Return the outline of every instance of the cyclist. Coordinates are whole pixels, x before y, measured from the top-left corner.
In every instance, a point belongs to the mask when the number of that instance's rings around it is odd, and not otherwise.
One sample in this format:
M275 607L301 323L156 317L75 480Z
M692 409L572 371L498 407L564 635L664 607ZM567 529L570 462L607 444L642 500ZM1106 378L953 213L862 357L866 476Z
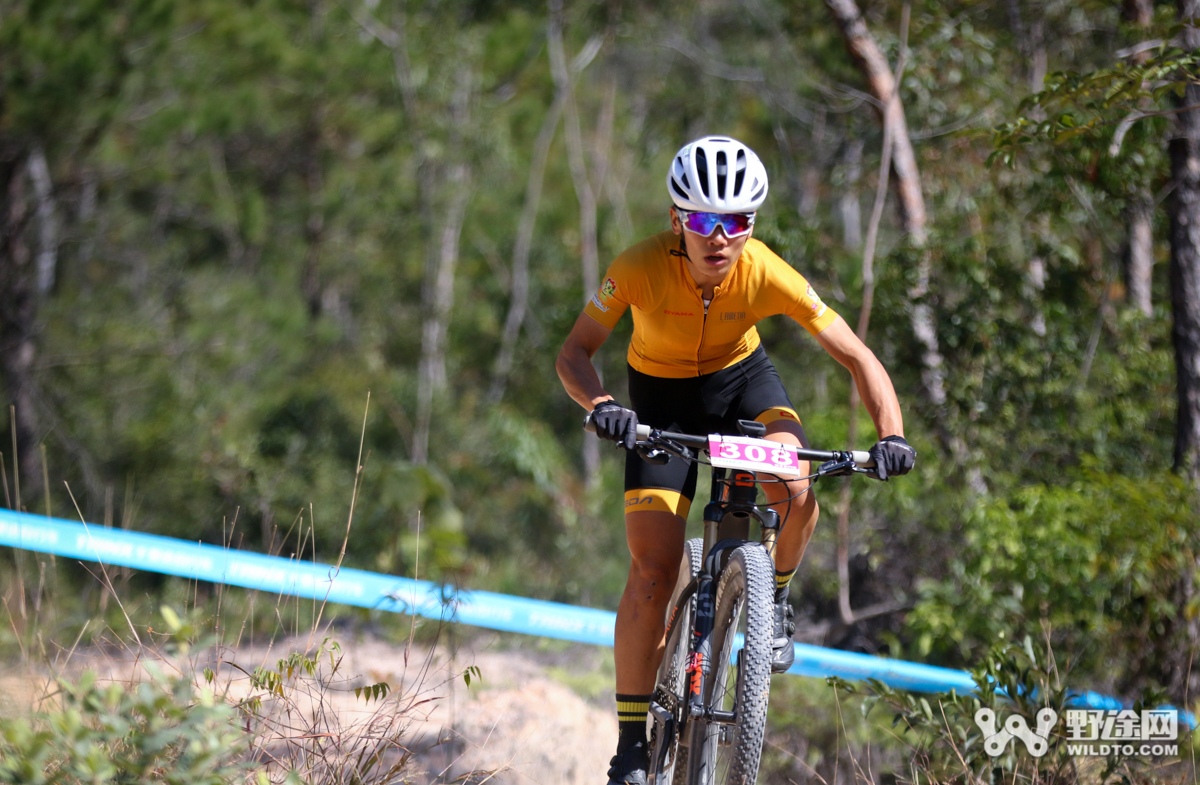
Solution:
M786 314L801 324L829 354L850 371L881 440L871 448L881 478L908 473L917 455L904 439L900 407L888 374L873 354L791 266L752 236L756 212L767 197L767 171L751 148L729 137L707 136L684 146L674 157L667 176L671 228L630 247L612 262L598 291L591 297L564 343L555 366L569 396L591 412L599 436L625 445L625 524L632 565L618 610L615 633L616 691L620 741L608 773L610 785L645 785L648 759L645 719L663 647L665 613L682 559L685 521L696 489L697 467L673 456L664 466L646 463L633 451L638 421L658 428L697 433L735 433L738 418L765 423L768 440L808 447L802 424L760 340L754 323L767 316ZM783 521L776 548L776 603L772 671L784 672L794 659L788 586L817 523L819 507L805 480L766 483L763 490ZM604 389L590 360L623 314L632 305L634 329L628 352L628 408Z

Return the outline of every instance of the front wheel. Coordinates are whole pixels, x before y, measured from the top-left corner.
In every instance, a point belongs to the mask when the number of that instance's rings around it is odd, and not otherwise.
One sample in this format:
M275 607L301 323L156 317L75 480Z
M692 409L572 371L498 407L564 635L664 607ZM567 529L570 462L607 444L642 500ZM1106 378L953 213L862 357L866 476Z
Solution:
M652 700L649 783L656 785L670 785L683 782L687 771L687 749L680 744L680 730L679 721L685 708L686 694L686 663L690 634L693 627L695 599L694 595L680 603L682 592L699 572L703 555L703 543L701 539L691 539L686 542L677 582L667 611L666 646L660 666ZM662 716L655 716L660 711Z
M696 718L688 723L689 782L698 785L753 785L757 775L765 733L769 695L774 586L772 562L760 544L749 543L735 549L720 576L715 595L714 626L711 639L712 661L704 695L707 718Z

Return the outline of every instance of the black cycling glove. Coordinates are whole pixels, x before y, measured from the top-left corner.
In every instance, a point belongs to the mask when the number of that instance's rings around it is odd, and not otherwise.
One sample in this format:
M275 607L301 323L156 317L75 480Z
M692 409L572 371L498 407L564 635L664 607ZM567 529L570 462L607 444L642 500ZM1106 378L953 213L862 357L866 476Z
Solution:
M600 438L608 439L623 445L628 450L633 450L636 446L637 436L636 432L638 421L636 413L624 407L614 400L606 400L596 404L591 413L591 419L596 428L596 433Z
M875 470L879 479L886 481L891 476L896 476L908 473L915 466L916 452L914 448L910 446L902 436L894 435L886 437L878 442L870 449L869 453L875 464Z

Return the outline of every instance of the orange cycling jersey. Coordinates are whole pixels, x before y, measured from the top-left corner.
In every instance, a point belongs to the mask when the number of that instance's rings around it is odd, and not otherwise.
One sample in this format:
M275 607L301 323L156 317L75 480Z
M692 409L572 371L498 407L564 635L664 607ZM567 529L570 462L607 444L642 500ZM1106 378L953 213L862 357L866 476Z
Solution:
M674 233L665 230L631 247L614 259L598 291L585 306L585 313L607 328L613 328L627 308L633 306L634 330L628 353L629 364L640 373L667 378L684 378L713 373L747 358L761 343L755 324L765 317L785 313L815 336L835 321L838 315L823 303L806 279L758 240L750 239L724 281L716 287L708 309L683 259L669 253L680 245Z

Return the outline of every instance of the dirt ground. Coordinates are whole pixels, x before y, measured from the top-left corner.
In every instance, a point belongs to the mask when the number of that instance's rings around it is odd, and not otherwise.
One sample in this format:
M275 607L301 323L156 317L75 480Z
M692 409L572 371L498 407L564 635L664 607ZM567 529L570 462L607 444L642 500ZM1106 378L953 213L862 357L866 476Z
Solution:
M596 673L608 652L582 646L541 652L528 648L510 649L481 637L451 658L446 650L412 649L406 665L402 650L374 639L346 647L348 672L361 673L371 682L385 681L395 686L420 681L423 696L432 699L422 706L421 721L411 728L414 748L427 750L417 756L427 782L452 780L465 772L499 770L490 783L585 783L602 781L617 740L617 724L611 686L602 692L595 688L612 680ZM473 665L480 675L469 688L461 675ZM582 682L595 696L589 701L573 684Z
M452 652L444 646L396 645L371 637L340 641L343 656L333 688L323 692L324 711L338 715L325 720L326 730L338 731L369 719L374 712L401 709L405 729L401 742L415 754L409 773L413 783L446 783L473 771L495 773L470 778L469 782L570 784L602 782L618 735L612 694L611 651L594 647L532 642L481 633ZM217 671L216 684L225 684L230 699L237 700L254 692L242 673L259 666L272 667L280 660L311 645L305 637L277 642L271 646L246 647L225 654L223 667L210 652L192 655L189 665L198 672L207 665ZM0 717L27 712L46 691L47 671L14 663L0 666ZM124 682L145 678L145 660L120 653L79 650L72 655L68 673L91 667L104 676ZM389 684L390 701L370 704L355 696L352 689L381 682ZM167 673L180 665L179 660L160 663ZM311 702L300 713L311 713ZM462 676L470 672L470 687Z

